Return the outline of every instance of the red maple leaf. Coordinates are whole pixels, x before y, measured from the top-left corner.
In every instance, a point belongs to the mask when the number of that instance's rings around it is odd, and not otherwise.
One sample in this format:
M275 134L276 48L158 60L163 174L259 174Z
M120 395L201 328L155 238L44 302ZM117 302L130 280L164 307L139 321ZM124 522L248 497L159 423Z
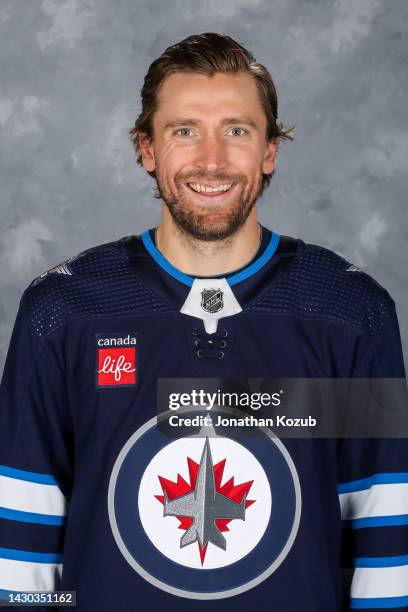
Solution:
M176 483L159 475L159 479L163 493L165 492L170 500L177 498L192 492L195 488L199 468L199 464L189 457L187 457L190 483L188 482L178 473ZM241 503L242 499L248 495L254 480L235 485L233 476L222 485L222 479L226 462L225 458L213 466L215 485L217 493L221 494L238 503ZM189 517L176 516L180 523L177 529L186 530L193 524L193 518ZM232 519L224 519L216 519L215 523L220 532L224 532L229 531L228 525ZM201 562L203 566L206 553L208 541L203 548L197 540ZM255 503L255 500L251 500L245 499L245 509ZM155 498L164 505L164 495L155 495Z

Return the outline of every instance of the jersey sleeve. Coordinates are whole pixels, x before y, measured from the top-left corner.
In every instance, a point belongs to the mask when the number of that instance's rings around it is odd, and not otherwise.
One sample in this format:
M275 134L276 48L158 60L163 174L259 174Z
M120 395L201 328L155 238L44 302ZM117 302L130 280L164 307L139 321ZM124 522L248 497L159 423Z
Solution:
M408 611L408 437L393 437L395 438L346 439L340 444L339 463L339 483L338 490L343 526L343 566L345 570L346 610L391 610ZM395 383L400 385L406 402L405 371L398 322L393 303L389 316L380 333L372 341L354 376L361 378L373 378L400 379Z
M25 591L53 591L58 589L63 567L63 539L71 482L71 426L67 408L63 369L55 351L51 350L49 341L37 334L26 307L24 293L15 323L7 356L0 389L0 599L8 601L10 593Z

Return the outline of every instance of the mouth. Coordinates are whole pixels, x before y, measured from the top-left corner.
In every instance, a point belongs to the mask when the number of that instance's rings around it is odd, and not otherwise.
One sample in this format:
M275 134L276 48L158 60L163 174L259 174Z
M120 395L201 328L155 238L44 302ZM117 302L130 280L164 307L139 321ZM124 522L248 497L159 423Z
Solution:
M218 200L223 199L234 190L236 184L231 182L215 183L211 184L207 183L189 182L185 184L189 190L189 191L194 193L201 201L212 200Z

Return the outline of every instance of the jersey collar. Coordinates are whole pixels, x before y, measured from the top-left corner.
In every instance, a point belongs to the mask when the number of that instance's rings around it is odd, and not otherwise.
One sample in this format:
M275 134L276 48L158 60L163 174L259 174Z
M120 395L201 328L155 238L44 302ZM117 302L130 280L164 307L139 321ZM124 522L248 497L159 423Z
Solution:
M263 268L270 260L274 254L279 244L280 235L273 231L268 244L260 257L238 272L226 277L228 284L233 286L249 278ZM141 236L144 246L156 263L171 276L187 286L191 287L194 281L194 277L187 275L171 264L160 252L152 241L149 231L147 229Z

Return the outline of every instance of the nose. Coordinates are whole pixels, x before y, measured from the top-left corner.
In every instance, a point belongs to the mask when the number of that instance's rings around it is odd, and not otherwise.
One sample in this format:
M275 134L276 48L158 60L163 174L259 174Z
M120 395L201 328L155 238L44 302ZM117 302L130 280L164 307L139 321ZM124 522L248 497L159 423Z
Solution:
M226 152L222 143L214 136L207 136L201 140L198 148L196 162L196 166L205 171L211 173L224 170L226 166Z

